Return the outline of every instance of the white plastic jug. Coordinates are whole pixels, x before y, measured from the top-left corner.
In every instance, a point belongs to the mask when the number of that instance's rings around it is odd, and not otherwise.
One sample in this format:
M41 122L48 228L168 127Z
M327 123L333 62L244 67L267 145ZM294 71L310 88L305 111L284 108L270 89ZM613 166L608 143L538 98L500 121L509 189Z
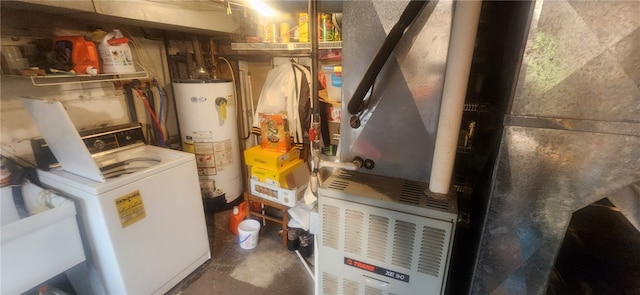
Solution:
M105 36L99 46L99 49L102 61L102 71L106 74L111 74L132 73L136 71L131 50L128 44L128 38L123 36L120 30L116 29Z

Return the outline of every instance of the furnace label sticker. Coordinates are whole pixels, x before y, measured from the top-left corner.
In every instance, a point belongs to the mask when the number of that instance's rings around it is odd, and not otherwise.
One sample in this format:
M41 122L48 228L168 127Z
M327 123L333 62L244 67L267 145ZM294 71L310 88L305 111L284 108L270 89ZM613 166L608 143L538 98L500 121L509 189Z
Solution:
M146 213L144 207L141 195L138 189L133 192L116 199L115 202L116 206L120 219L121 224L123 228L133 224L142 219L146 217Z
M377 266L346 257L344 257L344 264L353 267L363 270L378 274L386 277L405 282L409 283L410 275L401 273Z

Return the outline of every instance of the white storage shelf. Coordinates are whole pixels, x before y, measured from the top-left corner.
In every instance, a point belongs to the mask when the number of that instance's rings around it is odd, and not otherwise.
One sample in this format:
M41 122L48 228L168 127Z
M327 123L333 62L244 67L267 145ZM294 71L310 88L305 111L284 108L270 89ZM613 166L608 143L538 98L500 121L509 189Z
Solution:
M146 71L141 72L137 72L122 74L108 74L86 75L58 75L36 76L28 76L34 86L44 86L68 84L74 84L98 82L118 81L122 80L143 79L150 78Z
M306 51L311 51L311 43L297 43L292 43L231 43L231 50L253 50L276 51L293 51L297 50ZM331 42L318 42L318 49L338 49L342 47L342 41L333 41Z
M76 210L73 202L65 202L54 208L20 219L15 209L12 194L11 187L2 187L0 196L2 200L1 253L1 294L19 294L32 288L84 261L85 256L76 219ZM28 182L23 190L26 198L34 199L42 189Z

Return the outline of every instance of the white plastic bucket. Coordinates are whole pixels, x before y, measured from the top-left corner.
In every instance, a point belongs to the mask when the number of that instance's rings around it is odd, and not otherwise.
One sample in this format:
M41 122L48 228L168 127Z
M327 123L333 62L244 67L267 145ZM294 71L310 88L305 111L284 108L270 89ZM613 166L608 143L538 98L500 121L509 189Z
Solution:
M259 231L261 227L260 223L257 221L252 219L248 219L241 222L238 227L238 241L241 248L246 249L252 249L256 247L258 243Z

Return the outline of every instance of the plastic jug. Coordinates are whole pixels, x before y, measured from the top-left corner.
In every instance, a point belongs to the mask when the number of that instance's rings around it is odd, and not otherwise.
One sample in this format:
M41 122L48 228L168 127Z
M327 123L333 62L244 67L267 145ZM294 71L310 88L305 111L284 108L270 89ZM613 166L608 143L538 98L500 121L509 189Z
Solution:
M229 220L229 224L228 228L233 234L237 235L239 234L238 227L241 222L245 219L246 215L245 206L246 206L246 202L242 202L239 206L234 206L234 207L230 216Z
M120 31L116 29L114 31L105 35L99 46L100 55L102 59L102 63L103 73L108 74L132 73L136 71L134 64L131 50L128 44L128 38L124 37Z
M341 102L341 98L342 90L341 92L342 84L342 66L324 66L323 70L325 74L327 93L328 91L328 100L336 102Z
M54 50L65 54L69 58L73 65L73 70L78 74L82 74L95 73L99 72L99 61L96 46L92 41L86 40L84 36L60 36L54 38Z

